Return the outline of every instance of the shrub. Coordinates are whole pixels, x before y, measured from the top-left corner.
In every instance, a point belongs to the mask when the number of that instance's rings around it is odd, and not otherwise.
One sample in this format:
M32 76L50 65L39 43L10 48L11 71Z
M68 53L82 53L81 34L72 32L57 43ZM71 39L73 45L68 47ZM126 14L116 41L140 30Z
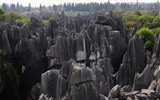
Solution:
M157 35L160 31L160 27L156 27L158 28L154 28L153 30Z
M42 20L43 24L48 25L49 25L49 20Z
M5 86L3 90L4 95L3 93L4 98L5 97L8 96L12 96L10 97L8 97L16 100L20 100L19 89L19 81L20 77L17 72L17 70L13 67L11 63L4 59L2 50L0 50L0 63L2 66L0 70L0 74L3 78L4 76Z
M50 17L49 22L53 20L56 20L54 21L58 22L58 19L56 18L51 18Z
M139 19L142 25L142 27L146 27L151 28L152 27L152 23L154 18L154 16L148 13L144 13L142 16L141 15Z
M7 15L5 14L1 15L0 16L0 21L5 21Z
M19 19L16 21L21 22L27 25L30 23L30 19L28 18L21 18L23 19Z
M154 35L153 31L148 28L142 27L144 28L140 28L142 29L138 30L136 34L138 34L144 39L145 47L148 48L152 48L155 42L156 38L155 33Z
M1 7L0 9L0 15L6 14L5 13L5 12Z
M22 16L19 14L15 12L11 12L7 15L11 18L15 18L17 20L22 19Z
M141 16L142 15L139 11L135 11L134 14L135 15Z
M57 23L58 21L58 19L56 18L51 18L48 20L42 20L43 24L48 25L49 25L49 23L50 21L55 20Z
M160 15L159 15L155 17L153 21L153 25L155 28L160 26Z

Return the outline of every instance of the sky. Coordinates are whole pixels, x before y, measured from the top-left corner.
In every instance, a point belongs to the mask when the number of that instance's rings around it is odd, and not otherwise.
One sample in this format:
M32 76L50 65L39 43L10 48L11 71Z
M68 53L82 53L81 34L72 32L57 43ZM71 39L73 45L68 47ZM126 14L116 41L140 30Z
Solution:
M0 6L2 3L13 4L11 3L17 4L18 1L20 5L21 4L25 6L27 6L30 2L32 6L36 6L34 5L39 6L40 4L43 5L47 5L45 6L56 4L62 4L68 2L80 3L80 2L84 3L84 2L88 3L86 2L106 2L109 0L0 0ZM120 2L136 2L137 0L110 0L111 3ZM138 0L140 2L146 2L147 3L152 2L156 2L159 0Z

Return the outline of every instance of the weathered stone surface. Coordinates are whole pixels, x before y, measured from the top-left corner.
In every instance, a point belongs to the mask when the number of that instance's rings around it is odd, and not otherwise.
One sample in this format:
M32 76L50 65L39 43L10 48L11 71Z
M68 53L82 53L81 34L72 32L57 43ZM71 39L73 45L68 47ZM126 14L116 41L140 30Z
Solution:
M145 94L136 94L135 98L139 100L154 100L152 97Z
M110 100L108 98L101 94L99 94L99 99L97 100Z
M134 97L135 95L140 93L140 91L134 91L130 92L121 92L121 94L120 98L123 99L132 100L133 99L134 100Z
M153 74L155 75L153 76L157 78L154 79L159 80L160 78L160 66L158 66L156 70L155 70Z
M154 90L144 89L142 89L141 92L141 94L145 94L152 97L153 98L158 98L158 96Z
M148 88L150 84L153 79L154 78L150 75L151 71L151 66L149 65L147 65L143 72L140 74L136 73L135 76L133 85L133 89L135 90L139 90L143 89Z
M40 74L41 76L41 81L40 94L42 94L39 98L39 100L47 100L51 99L58 100L108 100L108 96L111 100L114 99L126 99L130 100L145 99L157 99L160 94L159 91L159 60L159 36L157 39L154 49L154 51L150 53L144 49L144 45L142 37L135 35L134 29L128 34L125 29L123 25L121 17L115 18L111 15L105 16L98 16L96 22L91 19L95 19L97 15L93 16L88 15L84 16L79 14L75 17L71 18L66 16L63 11L61 15L57 15L59 18L59 22L51 21L49 27L42 24L42 20L37 18L32 17L29 25L27 26L21 23L14 22L14 21L9 24L7 24L0 28L0 48L4 53L5 58L13 64L21 75L23 80L21 85L26 87L21 90L27 90L26 93L30 94L29 91L38 93L38 89L32 88L37 82L40 82ZM0 74L0 94L2 89L3 78ZM45 11L41 14L44 19L46 19L51 16L50 14L44 18ZM38 98L35 94L33 97ZM26 69L22 71L23 67ZM34 14L30 16L35 16ZM154 91L156 87L156 92ZM121 86L123 87L121 90ZM44 71L49 70L46 72Z
M111 75L113 72L113 70L110 59L108 58L104 58L106 59L99 59L99 65L102 70L102 77L103 77L101 85L99 82L100 86L100 91L101 89L100 93L105 94L103 95L108 96L109 93L113 86L113 81L111 77Z
M156 58L159 58L160 56L160 45L159 47L160 43L160 34L159 34L156 41L154 49L155 54Z
M41 93L43 93L47 95L47 97L51 97L57 100L59 100L64 96L65 96L66 93L68 88L68 83L66 79L59 75L58 76L59 72L57 69L57 71L55 70L51 70L47 72L43 74L42 73L41 86Z
M75 85L71 86L71 88L69 90L68 95L68 99L71 100L83 100L81 99L88 100L98 100L98 97L96 89L93 84L92 82L86 82L88 83L80 84L79 83L78 87Z
M95 77L91 69L87 68L82 68L80 69L71 75L69 82L71 84L77 84L90 81L94 81L95 79ZM79 77L81 78L78 78Z
M45 95L42 93L39 98L38 100L55 100L51 97L52 98L49 98Z
M144 46L143 40L140 36L134 35L130 40L128 45L128 49L126 53L124 54L123 61L121 65L117 76L117 80L118 84L123 85L121 86L128 85L132 85L134 80L134 77L135 73L140 72L142 72L146 65L147 61L144 48L143 46Z
M160 78L157 83L156 92L160 98Z
M157 82L154 80L153 80L148 88L150 90L155 90L156 86L157 86Z
M119 98L120 94L120 88L122 88L118 85L115 85L111 90L108 96L110 98Z
M121 92L131 92L132 91L132 87L129 85L125 85L127 86L122 87Z
M85 40L81 34L77 36L79 37L76 38L76 60L78 61L82 61L87 59L86 49Z

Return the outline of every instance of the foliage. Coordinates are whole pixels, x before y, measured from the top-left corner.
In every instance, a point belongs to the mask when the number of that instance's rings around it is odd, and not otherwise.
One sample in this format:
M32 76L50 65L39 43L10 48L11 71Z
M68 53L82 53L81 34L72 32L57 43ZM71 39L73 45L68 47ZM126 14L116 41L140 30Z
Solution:
M27 25L30 23L30 19L28 18L21 18L23 19L18 19L17 22L21 22Z
M142 23L142 27L147 27L151 28L152 26L152 22L154 18L154 16L148 13L143 13L145 14L141 14L143 15L139 17L140 22Z
M125 27L129 30L131 28L140 29L141 25L140 21L139 20L139 15L135 15L134 13L128 13L126 14L125 14L122 16Z
M19 14L15 12L11 12L7 15L12 19L13 18L17 20L20 19L22 19L22 16Z
M42 23L46 25L49 25L49 20L42 20Z
M156 27L160 27L160 15L159 15L155 17L153 21L153 25L156 29Z
M56 20L54 21L58 22L58 19L56 18L51 18L48 20L42 20L42 23L46 25L49 25L49 22L53 20Z
M154 35L153 31L148 28L142 27L144 28L142 28L135 33L138 34L141 36L143 36L141 37L145 40L144 41L146 48L149 48L153 46L155 42L156 38L155 33Z
M118 11L114 11L113 14L114 18L115 17L123 16L120 14L122 13Z
M153 24L152 23L154 19L154 16L152 14L148 13L141 13L137 11L136 12L130 13L126 13L121 17L123 17L123 21L125 26L127 29L134 28L137 30L143 27L153 28Z
M22 20L22 16L19 14L15 12L11 12L7 14L0 15L0 21L3 21L8 22L13 18L17 20Z
M7 15L5 14L1 15L0 16L0 21L4 21L5 20Z
M5 11L1 8L0 9L0 21L4 21L6 17Z
M12 65L12 64L5 60L3 56L3 53L0 49L0 64L2 64L2 69L0 71L0 75L4 77L5 79L4 78L5 83L5 87L3 91L5 91L5 92L7 96L12 96L13 94L14 98L12 99L20 100L19 93L19 80L20 78L18 74L17 75L17 71Z
M19 14L15 12L11 12L7 14L0 15L0 21L10 22L9 21L13 18L17 20L15 21L21 22L25 24L29 24L30 23L30 19L28 18L24 18Z
M135 11L134 14L135 15L141 16L142 15L139 11Z
M6 14L5 13L5 12L1 7L0 9L0 15Z
M51 18L50 17L49 22L53 20L56 20L54 21L58 22L58 19L56 18Z
M158 34L160 31L160 27L156 28L153 29L156 34Z

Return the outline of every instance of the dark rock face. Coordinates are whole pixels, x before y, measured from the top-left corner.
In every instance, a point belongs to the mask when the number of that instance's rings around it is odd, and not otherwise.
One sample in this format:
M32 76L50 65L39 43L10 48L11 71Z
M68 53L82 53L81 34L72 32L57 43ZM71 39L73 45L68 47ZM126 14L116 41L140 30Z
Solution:
M77 64L75 61L71 60L70 61L63 63L63 65L61 69L56 71L52 70L49 71L43 74L42 73L41 86L41 92L47 94L48 97L52 97L56 99L56 100L60 100L65 96L70 100L81 100L82 98L87 99L93 99L98 100L97 92L95 87L94 86L93 82L96 78L91 69L87 67L83 64ZM49 84L50 82L50 86ZM77 78L78 77L80 78ZM56 87L53 87L54 86ZM51 93L53 94L50 94Z
M117 80L118 84L120 84L122 86L129 84L129 85L133 85L134 77L135 73L140 72L142 72L147 62L147 61L144 48L143 47L144 43L143 45L143 39L140 37L136 35L134 36L132 37L134 38L131 38L128 45L128 49L126 53L124 54L123 61L121 65L118 73Z
M143 89L148 88L150 84L153 79L150 74L151 72L151 66L149 65L147 65L143 72L140 74L136 73L134 79L133 89L135 90L139 90Z

